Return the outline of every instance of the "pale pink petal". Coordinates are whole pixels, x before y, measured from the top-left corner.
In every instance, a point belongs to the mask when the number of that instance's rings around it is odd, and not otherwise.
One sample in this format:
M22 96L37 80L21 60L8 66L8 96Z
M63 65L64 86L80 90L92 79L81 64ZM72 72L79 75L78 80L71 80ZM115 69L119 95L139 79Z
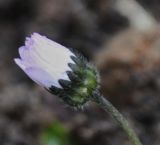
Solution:
M60 84L56 81L55 80L54 78L49 75L46 71L39 68L35 68L29 67L31 68L27 68L24 70L27 75L34 81L38 84L44 87L45 86L46 88L50 88L51 86L55 86L61 88Z
M74 63L70 56L74 55L70 50L63 46L37 33L33 33L30 37L26 38L25 44L26 45L19 48L19 52L21 59L15 59L15 61L26 73L29 77L39 84L46 87L51 87L51 84L55 86L60 87L59 83L58 82L59 79L69 80L68 76L65 71L72 71L70 67L69 68L68 63Z
M14 60L17 65L23 70L27 69L26 68L26 67L21 59L17 58L14 59Z

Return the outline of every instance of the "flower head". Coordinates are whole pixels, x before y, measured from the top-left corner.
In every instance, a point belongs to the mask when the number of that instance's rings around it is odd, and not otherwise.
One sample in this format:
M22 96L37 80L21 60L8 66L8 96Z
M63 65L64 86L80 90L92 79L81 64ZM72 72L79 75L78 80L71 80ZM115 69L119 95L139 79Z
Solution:
M19 48L20 58L16 58L14 59L17 65L34 81L40 85L48 89L52 93L60 97L71 106L78 106L82 105L87 102L92 94L96 89L98 84L97 73L93 67L81 56L79 54L75 53L63 46L37 33L33 33L30 38L26 38L25 45Z

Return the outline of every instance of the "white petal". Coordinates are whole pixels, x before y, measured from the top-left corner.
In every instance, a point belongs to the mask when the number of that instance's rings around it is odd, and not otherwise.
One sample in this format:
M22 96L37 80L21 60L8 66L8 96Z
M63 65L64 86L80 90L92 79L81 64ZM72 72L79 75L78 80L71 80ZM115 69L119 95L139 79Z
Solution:
M60 84L46 72L44 70L37 68L28 68L24 70L27 75L34 81L38 84L44 87L49 88L52 86L57 86L55 87L61 88Z
M29 40L28 38L26 44L30 47L29 51L33 51L30 53L36 53L37 56L41 58L40 59L39 61L38 58L36 59L38 64L40 62L41 67L45 68L47 72L58 80L59 79L67 79L68 81L68 76L64 75L64 71L65 72L72 69L70 69L69 65L68 67L68 63L74 63L70 57L72 55L74 55L70 50L63 46L51 40L50 40L44 36L42 36L36 33L34 33ZM43 62L41 61L40 60L43 60ZM32 50L31 48L32 46Z
M19 48L19 51L21 59L15 59L15 61L34 81L43 86L48 86L46 87L53 85L57 87L61 87L58 82L59 79L69 80L68 76L65 71L71 71L70 66L69 68L68 63L74 63L72 59L71 60L71 55L74 56L74 55L70 50L63 46L49 39L44 36L39 35L38 33L34 33L30 38L26 38L25 44L26 45Z
M26 68L22 60L18 58L15 58L14 60L17 65L23 70L27 69Z
M73 61L70 58L71 55L74 55L70 50L63 46L49 39L44 36L42 36L36 33L34 33L31 38L32 42L33 40L32 44L33 48L37 50L37 54L39 52L41 56L45 58L48 62L52 62L54 58L57 59L57 57L61 59L63 58L66 61L70 61L68 62Z

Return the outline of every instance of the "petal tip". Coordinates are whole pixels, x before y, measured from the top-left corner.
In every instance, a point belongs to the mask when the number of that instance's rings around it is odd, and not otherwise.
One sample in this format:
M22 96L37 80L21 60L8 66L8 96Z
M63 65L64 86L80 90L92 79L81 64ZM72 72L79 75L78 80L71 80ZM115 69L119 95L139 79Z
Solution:
M27 69L26 68L21 59L19 58L14 58L14 62L23 70Z
M40 39L46 37L44 36L43 36L36 32L33 32L31 35L31 39L35 40Z
M35 32L34 31L31 35L31 37L37 37L41 36L39 33Z

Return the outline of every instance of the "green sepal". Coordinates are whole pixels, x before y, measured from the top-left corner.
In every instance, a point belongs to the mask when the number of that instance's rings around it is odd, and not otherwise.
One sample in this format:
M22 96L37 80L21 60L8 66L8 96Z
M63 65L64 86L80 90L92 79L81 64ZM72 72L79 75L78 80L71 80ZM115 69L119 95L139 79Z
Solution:
M60 79L59 81L58 79L59 84L65 89L70 89L71 87L71 83L72 85L71 81Z
M98 75L94 67L87 62L82 56L80 57L71 56L71 59L76 63L68 63L68 65L71 69L73 71L66 71L67 74L70 80L71 81L63 80L59 80L59 84L64 88L62 89L61 89L53 87L50 90L54 92L68 104L71 106L78 107L83 105L88 101L89 101L93 93L97 88L99 83L97 77Z

